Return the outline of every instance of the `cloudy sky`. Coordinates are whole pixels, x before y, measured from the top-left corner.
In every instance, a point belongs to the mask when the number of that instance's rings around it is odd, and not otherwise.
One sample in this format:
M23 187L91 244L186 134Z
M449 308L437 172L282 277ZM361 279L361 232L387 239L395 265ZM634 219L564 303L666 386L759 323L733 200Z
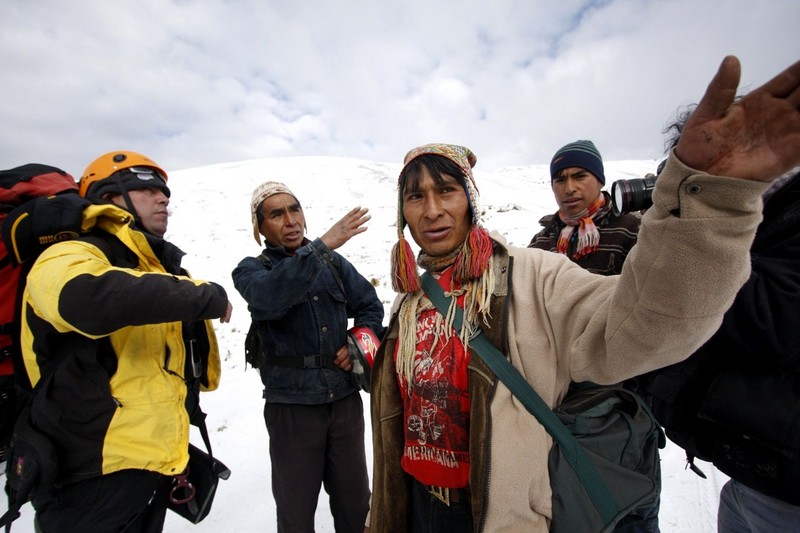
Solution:
M240 160L280 156L335 155L399 163L407 150L419 144L442 141L468 145L478 156L481 169L546 162L561 145L579 138L593 139L607 160L658 158L663 151L662 129L678 107L698 100L725 54L738 55L743 65L742 88L753 89L800 57L797 28L800 23L800 3L796 0L500 0L483 2L475 0L295 0L2 0L0 11L0 169L35 161L60 166L78 178L88 163L106 151L128 149L145 153L169 171Z

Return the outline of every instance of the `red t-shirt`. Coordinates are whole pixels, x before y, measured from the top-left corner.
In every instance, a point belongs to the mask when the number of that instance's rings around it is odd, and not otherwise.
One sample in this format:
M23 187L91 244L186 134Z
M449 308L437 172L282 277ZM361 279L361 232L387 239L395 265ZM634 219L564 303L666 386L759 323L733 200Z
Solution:
M439 313L433 309L422 312L418 319L416 334L417 340L414 364L414 375L410 393L404 378L398 374L398 381L404 405L405 433L405 446L401 464L403 469L421 483L452 488L462 488L468 486L469 474L469 415L470 401L467 382L469 357L455 331L449 339L440 336L435 348L435 353L430 353L434 340L434 325ZM438 281L445 291L450 291L452 269L447 269ZM463 305L463 295L458 302Z

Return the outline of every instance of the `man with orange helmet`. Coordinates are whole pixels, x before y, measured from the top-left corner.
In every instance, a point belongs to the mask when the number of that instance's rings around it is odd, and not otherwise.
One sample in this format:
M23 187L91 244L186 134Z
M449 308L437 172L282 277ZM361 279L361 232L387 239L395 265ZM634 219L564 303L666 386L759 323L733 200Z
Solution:
M170 191L167 185L167 173L149 158L134 152L118 151L101 156L89 165L79 183L79 192L81 196L96 202L109 201L124 208L132 214L137 224L150 233L162 238L167 229L167 206L169 202Z
M49 532L122 531L162 531L164 520L171 477L182 473L188 463L189 419L198 413L198 390L214 390L220 379L219 349L210 319L230 320L231 307L224 289L215 283L191 279L179 264L184 253L163 238L167 228L169 195L166 172L148 158L135 152L119 151L104 154L88 166L80 182L80 194L93 202L83 212L83 226L88 234L71 241L57 243L46 249L33 265L23 297L22 350L28 377L36 387L31 417L34 426L51 439L57 451L59 470L55 485L33 495L37 521L42 530Z

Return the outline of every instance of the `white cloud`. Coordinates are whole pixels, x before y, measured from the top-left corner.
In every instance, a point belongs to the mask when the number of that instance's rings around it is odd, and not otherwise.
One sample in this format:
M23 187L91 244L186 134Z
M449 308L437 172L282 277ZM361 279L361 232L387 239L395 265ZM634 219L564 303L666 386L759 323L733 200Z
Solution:
M655 158L663 152L661 129L678 106L698 100L723 56L732 52L743 60L743 88L755 88L797 58L796 24L800 17L800 4L793 0L614 0L583 2L445 0L441 2L406 1L286 2L250 0L142 0L138 2L87 0L80 2L6 0L0 8L0 102L0 168L36 161L61 166L78 177L88 162L108 150L122 148L142 151L168 169L271 156L338 155L398 163L407 149L432 140L464 143L475 151L485 168L545 162L559 146L578 138L592 138L608 159Z

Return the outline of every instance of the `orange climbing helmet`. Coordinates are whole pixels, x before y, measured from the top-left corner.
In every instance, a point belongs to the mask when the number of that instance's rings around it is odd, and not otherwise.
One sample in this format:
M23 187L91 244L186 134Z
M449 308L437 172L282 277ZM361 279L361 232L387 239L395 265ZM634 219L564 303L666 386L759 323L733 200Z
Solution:
M79 192L80 196L94 200L101 199L105 193L121 194L123 190L131 190L147 188L157 188L162 190L167 197L171 196L167 183L168 175L162 168L149 158L139 153L130 151L113 151L100 156L87 166L79 182Z

